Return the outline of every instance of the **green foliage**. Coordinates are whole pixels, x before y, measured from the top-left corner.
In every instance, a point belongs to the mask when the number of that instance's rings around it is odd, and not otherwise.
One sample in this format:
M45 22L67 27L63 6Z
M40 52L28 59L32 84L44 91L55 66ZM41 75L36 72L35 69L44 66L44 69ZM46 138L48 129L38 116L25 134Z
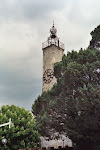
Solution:
M11 128L8 127L10 126L5 126L0 128L0 149L3 149L2 139L5 138L7 139L7 144L6 146L7 150L15 150L23 148L28 148L35 147L39 146L40 141L38 132L37 131L36 127L36 123L34 119L32 114L27 110L26 110L23 108L18 107L13 105L9 106L10 105L5 105L1 107L0 114L0 124L1 124L9 122L9 118L11 118L12 123L11 124Z
M92 37L92 40L90 42L90 46L88 46L92 49L100 49L100 25L98 26L96 27L98 28L93 29L95 30L90 33Z

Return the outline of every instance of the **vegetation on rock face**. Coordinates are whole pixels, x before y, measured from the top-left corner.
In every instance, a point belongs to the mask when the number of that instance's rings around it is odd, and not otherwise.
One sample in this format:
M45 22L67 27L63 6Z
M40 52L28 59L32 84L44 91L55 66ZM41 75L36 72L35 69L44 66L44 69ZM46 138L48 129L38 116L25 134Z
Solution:
M35 102L32 106L32 112L36 115L36 119L38 123L38 128L41 135L46 136L52 137L54 134L54 132L65 133L73 142L80 150L84 149L84 145L92 149L95 144L100 145L99 141L100 137L100 51L96 49L97 50L92 50L88 48L89 49L83 50L82 49L78 52L74 52L74 51L68 53L66 57L64 54L62 61L60 63L56 63L54 67L54 72L55 76L57 79L57 84L55 84L51 91L46 92L42 93L42 95L37 98Z
M11 118L11 128L8 127L10 126L5 126L0 128L0 148L1 150L5 147L4 146L2 143L2 139L5 138L7 139L6 149L9 150L17 150L23 148L27 148L38 147L40 142L39 134L38 133L36 127L36 123L33 117L32 113L31 113L23 108L18 107L13 105L9 106L10 105L5 105L1 107L0 114L0 124L6 123L9 122L9 118Z

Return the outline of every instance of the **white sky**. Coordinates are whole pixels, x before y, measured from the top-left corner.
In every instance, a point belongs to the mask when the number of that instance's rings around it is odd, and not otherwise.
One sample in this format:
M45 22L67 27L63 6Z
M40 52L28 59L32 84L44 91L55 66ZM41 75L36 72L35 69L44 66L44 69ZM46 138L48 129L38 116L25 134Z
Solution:
M24 107L27 109L31 110L31 107L38 95L42 94L42 42L46 41L49 35L49 31L52 26L53 20L55 21L55 26L57 29L57 34L60 39L65 45L65 54L73 49L78 51L81 47L83 48L87 48L89 44L91 38L90 33L96 27L100 24L100 0L42 0L0 0L0 107L3 105L9 105L14 104L18 106Z

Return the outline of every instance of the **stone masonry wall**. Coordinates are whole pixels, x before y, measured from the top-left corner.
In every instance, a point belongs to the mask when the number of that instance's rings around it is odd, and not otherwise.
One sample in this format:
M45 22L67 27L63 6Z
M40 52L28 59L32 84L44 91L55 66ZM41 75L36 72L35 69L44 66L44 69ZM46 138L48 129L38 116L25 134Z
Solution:
M64 50L54 45L51 45L47 47L48 48L43 49L43 75L44 73L47 69L50 69L54 70L53 67L54 67L54 63L59 62L63 59L62 58ZM43 91L47 91L50 90L53 86L55 82L56 84L56 79L55 76L51 82L47 84L43 81L43 87L42 91L45 92Z

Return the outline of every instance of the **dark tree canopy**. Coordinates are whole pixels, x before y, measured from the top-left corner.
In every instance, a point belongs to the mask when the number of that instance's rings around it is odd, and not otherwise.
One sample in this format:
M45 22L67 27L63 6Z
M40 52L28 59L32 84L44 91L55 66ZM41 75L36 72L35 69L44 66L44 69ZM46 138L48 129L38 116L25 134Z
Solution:
M93 50L89 49L83 50L82 49L78 52L74 52L76 51L69 52L66 57L66 55L64 55L62 60L60 63L56 63L54 67L54 73L57 79L57 84L55 84L51 91L45 92L40 96L36 99L35 103L32 106L32 112L36 115L36 119L38 123L38 128L42 136L43 135L48 136L52 138L54 132L65 133L66 133L73 142L74 144L80 148L80 150L83 148L84 150L84 145L88 145L93 147L94 143L98 145L100 145L99 141L100 137L100 51L98 50Z
M90 42L90 46L88 46L92 49L99 49L100 51L100 25L98 26L96 27L98 28L93 29L95 30L90 33L92 37L92 40Z
M2 143L2 139L5 138L7 139L6 149L9 150L17 150L23 148L34 148L38 146L39 146L40 142L39 133L37 132L36 123L33 117L32 113L31 113L23 108L18 107L14 105L8 106L10 105L5 105L1 107L0 112L0 124L3 124L9 122L9 118L11 118L12 123L11 124L11 128L8 127L10 126L5 126L0 128L0 150L1 150L5 147L4 146Z

